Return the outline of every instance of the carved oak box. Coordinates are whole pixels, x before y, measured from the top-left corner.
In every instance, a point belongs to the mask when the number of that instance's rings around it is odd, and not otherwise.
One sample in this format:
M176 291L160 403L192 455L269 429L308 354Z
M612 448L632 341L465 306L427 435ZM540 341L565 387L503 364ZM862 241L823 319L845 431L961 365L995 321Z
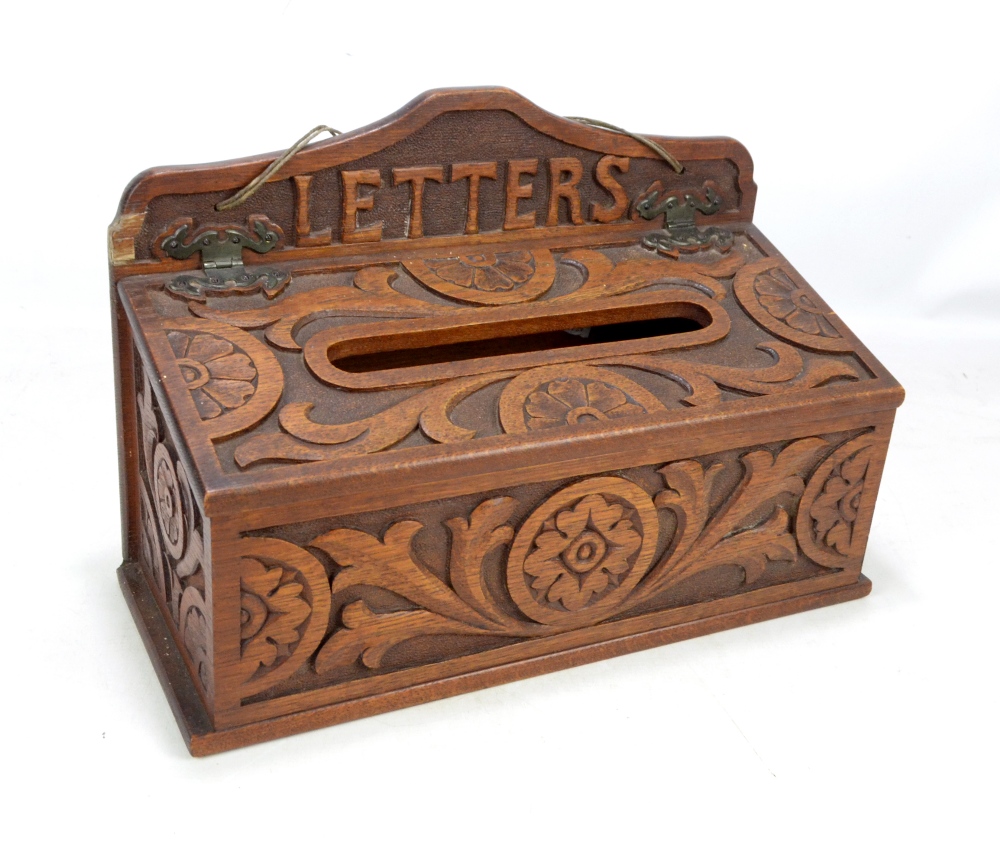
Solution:
M748 152L732 139L645 138L548 114L506 89L432 91L378 124L275 156L145 172L129 185L109 234L120 426L124 555L121 583L192 754L204 754L864 595L871 586L860 570L901 387L752 223L755 189Z

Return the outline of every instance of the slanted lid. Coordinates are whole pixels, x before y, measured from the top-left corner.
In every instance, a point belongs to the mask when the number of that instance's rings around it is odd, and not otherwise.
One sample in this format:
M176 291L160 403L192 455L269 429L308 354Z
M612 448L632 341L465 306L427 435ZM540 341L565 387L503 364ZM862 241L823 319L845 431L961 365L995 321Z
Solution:
M687 455L696 451L697 426L766 415L839 415L898 406L903 392L880 365L751 223L754 188L748 153L732 139L656 139L684 165L680 174L637 139L548 115L510 91L433 91L381 123L305 149L290 159L244 206L221 212L213 208L277 157L149 172L132 182L110 233L112 270L144 364L158 374L143 385L171 407L204 491L233 502L246 492L316 484L317 496L332 483L368 475L431 486L449 476L565 460L574 452L640 455L650 442L689 439Z

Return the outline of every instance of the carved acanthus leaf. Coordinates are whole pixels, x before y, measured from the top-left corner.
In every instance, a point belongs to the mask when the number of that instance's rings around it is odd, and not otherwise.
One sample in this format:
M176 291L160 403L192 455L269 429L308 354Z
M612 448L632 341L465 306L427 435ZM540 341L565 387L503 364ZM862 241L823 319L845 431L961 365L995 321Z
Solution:
M411 553L412 538L423 525L414 521L399 521L388 529L382 542L367 533L349 529L332 530L312 542L344 569L334 576L332 591L336 594L356 585L375 587L404 597L419 609L376 613L359 600L345 606L341 619L342 627L324 645L316 659L316 671L322 673L355 662L359 656L367 667L378 668L387 650L413 637L442 634L482 635L528 633L528 625L504 614L487 592L483 580L483 561L488 553L509 543L514 531L506 522L515 507L514 499L502 497L484 501L471 512L469 518L454 518L445 522L453 537L449 568L451 588L416 562Z
M390 526L383 541L357 529L335 529L316 538L311 544L327 553L343 570L335 575L332 590L335 595L354 585L365 585L379 588L398 594L414 604L475 627L484 625L483 618L458 598L454 592L438 578L417 564L411 554L410 547L414 536L423 527L418 521L399 521Z
M828 445L820 438L807 438L790 443L776 455L767 450L750 451L741 459L743 475L736 488L710 518L706 515L721 465L714 465L705 470L698 462L675 463L661 470L670 487L656 497L656 504L676 512L678 524L672 549L642 586L640 602L698 573L721 564L735 563L744 566L749 584L762 559L752 556L746 567L735 557L750 549L759 550L774 560L793 560L794 540L786 513L777 514L777 498L782 494L801 495L805 486L801 475ZM741 532L749 518L765 505L773 507L772 516L763 524ZM791 543L781 538L782 530L788 534Z
M790 529L790 520L787 511L779 505L767 521L759 526L736 534L720 541L713 550L713 563L706 566L716 566L727 563L743 567L746 585L752 584L764 573L768 561L783 562L793 562L796 557L796 540Z
M457 594L481 613L502 626L509 624L510 620L495 605L493 600L487 595L483 578L483 559L495 549L509 544L515 532L507 522L516 508L516 501L508 496L486 500L473 510L468 519L459 517L444 521L452 536L452 544L450 556L450 577L452 586Z
M706 469L697 461L683 461L666 465L659 470L668 486L654 497L655 506L672 510L678 520L672 554L679 558L687 554L695 540L702 534L711 512L713 488L718 475L725 469L722 463L714 463Z
M415 610L374 613L361 600L346 604L341 616L341 628L334 633L318 653L315 660L315 671L321 675L336 669L354 664L359 658L366 667L373 669L380 667L387 652L395 646L419 636L442 634L474 635L488 633L426 610Z

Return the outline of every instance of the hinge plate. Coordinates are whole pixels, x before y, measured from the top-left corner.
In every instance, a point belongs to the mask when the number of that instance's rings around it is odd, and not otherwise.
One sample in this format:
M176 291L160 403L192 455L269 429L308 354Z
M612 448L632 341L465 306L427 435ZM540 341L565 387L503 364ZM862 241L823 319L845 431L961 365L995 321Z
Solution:
M645 191L642 198L636 205L636 210L643 219L651 220L662 214L664 218L664 230L651 233L643 239L643 245L676 259L680 253L692 253L715 246L721 252L726 252L731 248L733 241L732 231L715 226L700 228L695 225L696 211L708 216L717 213L722 205L719 198L709 183L704 184L704 200L693 193L671 194L658 203L663 188L659 181Z
M207 294L247 293L259 290L271 299L282 291L290 279L289 272L270 268L244 266L242 255L243 249L248 248L257 253L267 253L278 243L280 230L264 218L250 218L256 238L248 230L235 227L220 229L203 229L185 243L191 225L186 223L168 233L160 244L164 254L176 259L185 259L201 251L203 275L180 275L166 284L167 291L183 297L204 300Z

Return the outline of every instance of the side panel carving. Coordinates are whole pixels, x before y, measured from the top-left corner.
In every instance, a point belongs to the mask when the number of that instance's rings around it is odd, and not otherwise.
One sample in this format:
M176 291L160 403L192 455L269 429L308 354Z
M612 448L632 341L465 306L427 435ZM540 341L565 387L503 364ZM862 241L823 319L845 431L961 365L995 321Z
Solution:
M141 439L140 476L140 515L142 531L139 560L164 611L180 642L200 688L209 699L213 696L212 641L211 611L206 599L207 562L204 544L204 530L201 512L193 497L189 481L165 424L147 374L140 368L136 378L143 385L137 397Z

